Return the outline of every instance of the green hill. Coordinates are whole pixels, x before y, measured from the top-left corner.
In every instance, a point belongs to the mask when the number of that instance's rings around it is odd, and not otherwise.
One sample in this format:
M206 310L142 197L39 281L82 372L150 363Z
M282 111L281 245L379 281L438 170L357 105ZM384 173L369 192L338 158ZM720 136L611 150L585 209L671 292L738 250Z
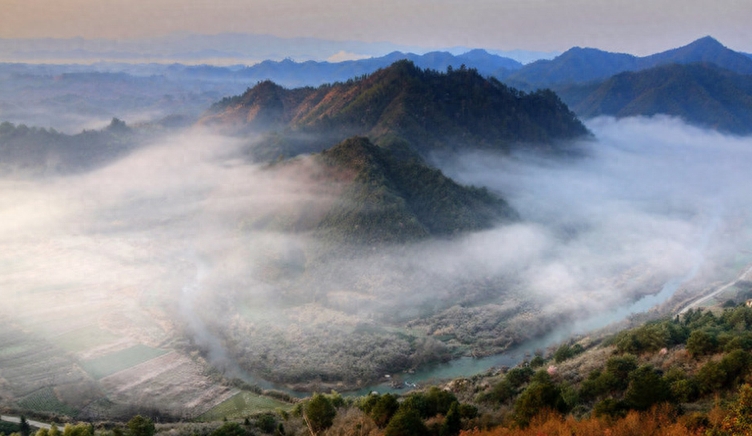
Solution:
M353 179L319 224L318 229L321 236L349 242L373 243L378 242L402 242L429 236L445 236L464 231L486 229L497 223L513 219L517 216L504 201L484 189L459 185L436 169L430 168L416 155L410 152L404 144L397 144L387 148L375 146L367 138L353 137L317 155L318 160L331 170L338 172L348 171L353 173Z
M225 99L215 104L201 120L201 124L217 126L234 132L266 132L266 138L254 148L255 158L266 159L320 151L332 144L354 135L366 136L379 145L387 138L399 138L407 141L414 150L424 155L436 150L451 150L463 147L476 147L509 150L516 142L552 145L556 141L580 137L588 133L586 129L560 99L551 90L527 94L508 87L494 79L486 80L476 70L461 68L444 73L420 69L408 61L399 61L366 77L316 88L284 89L270 82L262 82L242 95Z

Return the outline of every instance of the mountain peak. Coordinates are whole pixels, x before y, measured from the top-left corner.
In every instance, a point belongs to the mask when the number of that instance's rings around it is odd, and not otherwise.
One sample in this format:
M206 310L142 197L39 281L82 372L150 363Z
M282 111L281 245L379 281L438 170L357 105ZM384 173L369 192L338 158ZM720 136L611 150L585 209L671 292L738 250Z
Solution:
M687 45L687 47L694 46L699 46L709 48L724 48L726 47L713 37L709 35L698 39Z
M642 69L653 67L663 64L674 63L684 64L702 62L715 64L720 67L743 74L752 74L752 62L749 58L726 47L711 36L705 36L685 46L642 58L640 60L640 65Z

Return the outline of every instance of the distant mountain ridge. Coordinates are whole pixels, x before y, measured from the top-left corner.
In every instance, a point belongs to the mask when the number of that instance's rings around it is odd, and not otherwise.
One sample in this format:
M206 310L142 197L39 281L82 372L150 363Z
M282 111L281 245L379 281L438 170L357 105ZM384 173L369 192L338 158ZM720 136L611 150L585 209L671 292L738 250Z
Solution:
M481 49L475 49L459 55L437 51L421 55L396 51L380 57L374 57L366 59L337 62L319 62L315 61L297 62L290 59L279 61L267 60L255 65L239 69L235 68L208 66L194 66L174 65L169 72L180 77L188 77L253 82L271 80L285 87L316 86L328 83L347 80L374 72L380 68L384 68L400 60L409 60L419 68L445 71L449 67L459 69L462 65L477 69L479 73L485 76L503 75L507 72L522 68L522 64L514 60L489 53Z
M723 132L742 134L752 134L752 75L744 75L720 68L710 63L670 64L635 72L623 72L601 82L563 87L557 91L579 116L588 117L607 115L618 117L664 114L680 117L692 124L716 129Z
M685 64L701 62L712 63L722 68L741 74L752 74L752 57L727 48L710 36L706 36L685 46L644 57L637 57L629 54L613 53L591 48L574 47L552 60L540 60L527 65L514 72L504 73L499 77L512 85L527 89L534 89L540 87L556 87L564 85L605 79L621 72L642 70L672 63Z
M493 79L485 79L476 70L463 68L442 73L421 69L408 61L399 61L366 77L356 80L313 88L300 88L288 90L270 82L262 82L242 95L224 99L213 106L199 123L233 131L271 132L266 142L256 148L257 157L264 159L321 151L332 144L354 135L367 136L376 142L403 140L421 154L467 146L507 150L516 142L551 144L556 141L572 139L588 134L587 130L559 98L551 90L525 94L508 87Z

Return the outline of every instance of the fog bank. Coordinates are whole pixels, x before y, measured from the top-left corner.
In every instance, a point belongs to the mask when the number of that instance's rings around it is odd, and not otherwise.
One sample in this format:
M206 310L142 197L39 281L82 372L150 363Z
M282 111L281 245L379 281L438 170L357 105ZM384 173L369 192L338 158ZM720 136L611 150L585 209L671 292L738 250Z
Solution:
M84 361L136 343L176 350L200 348L222 369L237 373L240 367L267 378L295 382L313 379L354 383L379 374L446 357L449 352L490 353L555 327L561 322L627 305L641 296L658 292L666 282L682 277L683 287L697 291L732 276L752 258L750 251L752 207L752 138L731 137L690 127L676 119L658 117L617 120L602 117L588 123L596 138L577 145L583 156L566 157L520 152L510 156L476 152L437 161L443 172L461 182L486 187L508 199L521 216L521 222L442 240L428 240L402 246L363 247L356 252L334 248L321 242L315 228L328 206L341 197L344 182L326 181L316 160L306 156L274 166L252 165L241 158L239 141L192 130L144 148L110 165L85 174L39 180L2 179L0 190L0 248L0 307L5 317L55 341L57 335L93 326L115 338L75 352Z

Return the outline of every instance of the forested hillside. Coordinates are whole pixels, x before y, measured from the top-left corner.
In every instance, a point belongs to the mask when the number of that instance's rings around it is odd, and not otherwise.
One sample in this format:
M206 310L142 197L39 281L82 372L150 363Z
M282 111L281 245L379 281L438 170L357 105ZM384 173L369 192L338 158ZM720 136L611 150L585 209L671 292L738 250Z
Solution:
M493 79L485 79L474 69L451 69L444 73L420 69L408 61L400 61L367 77L320 87L288 90L269 82L263 82L239 96L224 99L213 106L200 122L227 131L265 133L265 137L252 151L257 158L266 159L319 151L350 136L365 135L378 144L385 139L395 137L407 141L413 149L424 155L430 152L468 147L508 150L517 143L529 143L551 147L558 141L574 139L589 133L576 117L552 91L543 91L527 94L508 87Z

